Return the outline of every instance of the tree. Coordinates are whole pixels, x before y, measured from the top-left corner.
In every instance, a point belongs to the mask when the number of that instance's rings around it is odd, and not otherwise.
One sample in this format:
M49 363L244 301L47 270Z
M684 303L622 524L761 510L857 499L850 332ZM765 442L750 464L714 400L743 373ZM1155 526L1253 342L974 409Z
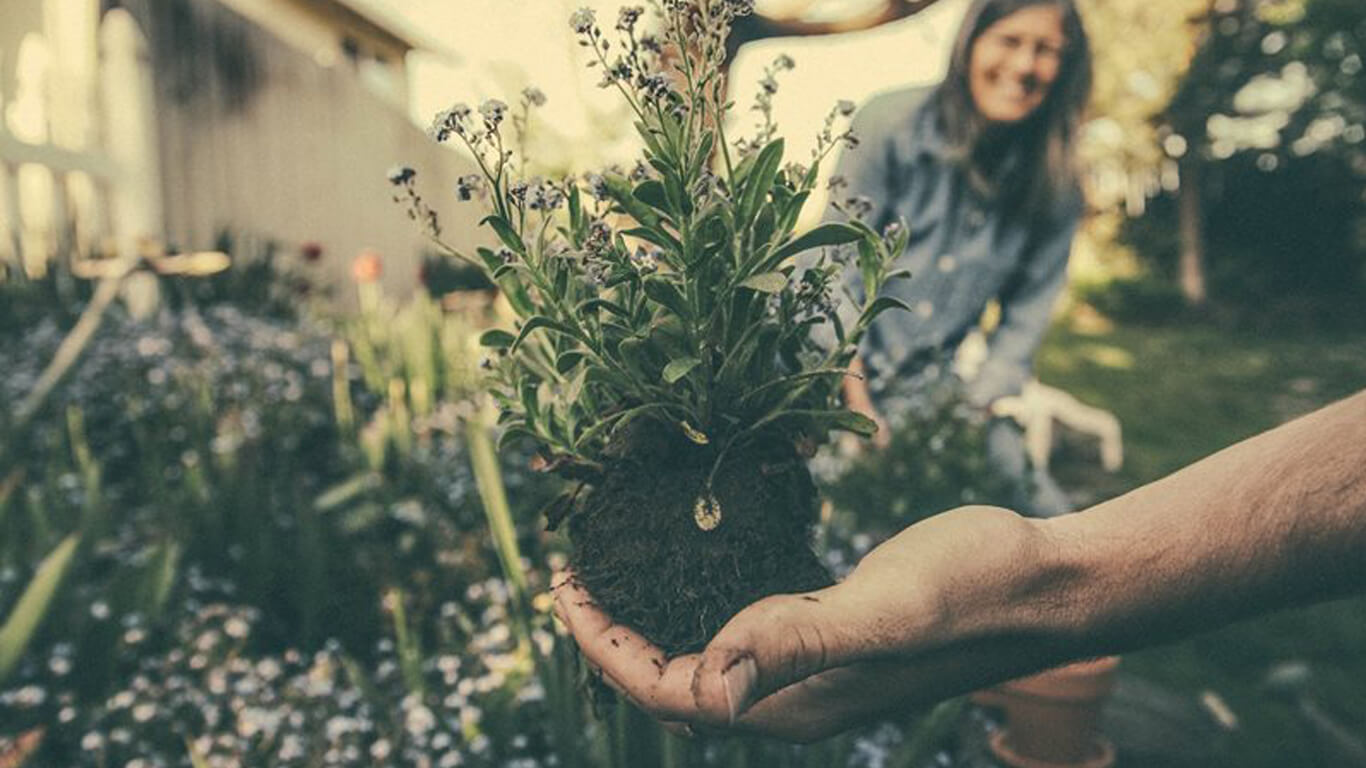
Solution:
M1366 46L1366 5L1357 0L1215 0L1200 22L1202 36L1187 73L1155 126L1159 134L1166 134L1168 151L1181 162L1183 181L1178 206L1182 242L1180 268L1183 293L1192 304L1202 302L1206 276L1202 227L1231 227L1206 210L1274 176L1277 187L1301 182L1321 192L1326 187L1333 189L1330 205L1352 220L1361 221L1360 194L1366 183L1366 79L1360 75ZM1270 275L1301 278L1305 289L1329 289L1359 285L1360 245L1344 227L1339 242L1321 237L1288 238L1284 247L1314 246L1319 252L1299 253L1293 276L1285 268L1285 254L1258 254L1259 237L1231 238L1246 249L1243 266L1260 270L1267 286L1280 282ZM1309 230L1333 223L1310 210L1310 221L1278 220L1277 226ZM1259 223L1249 216L1231 226L1255 227Z

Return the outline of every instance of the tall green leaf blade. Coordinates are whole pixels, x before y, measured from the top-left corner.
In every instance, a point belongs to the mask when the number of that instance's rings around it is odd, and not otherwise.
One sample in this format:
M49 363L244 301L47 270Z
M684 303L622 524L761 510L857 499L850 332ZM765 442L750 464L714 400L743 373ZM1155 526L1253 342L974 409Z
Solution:
M80 539L79 534L72 534L65 539L44 559L0 630L0 683L4 682L17 664L39 626L49 610L62 581L71 567Z
M746 178L737 217L738 221L743 225L750 222L772 185L782 159L784 140L780 138L770 143L760 151L753 170Z
M663 369L663 378L667 383L671 384L675 383L686 375L702 362L699 358L693 357L686 357L670 361Z

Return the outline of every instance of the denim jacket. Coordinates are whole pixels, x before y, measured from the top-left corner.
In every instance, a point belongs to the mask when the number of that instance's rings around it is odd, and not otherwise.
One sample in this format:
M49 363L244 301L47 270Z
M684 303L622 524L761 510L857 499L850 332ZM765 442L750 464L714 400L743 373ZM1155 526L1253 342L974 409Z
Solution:
M858 111L852 127L861 145L842 153L835 172L849 183L847 190L835 193L838 197L866 196L874 205L865 221L879 230L901 218L909 229L909 242L894 267L912 270L911 278L892 280L883 291L905 302L912 311L886 311L877 318L864 339L861 351L874 398L900 380L915 379L929 362L950 356L965 336L976 326L989 300L999 299L1002 320L988 341L988 355L976 378L967 384L967 396L979 406L1019 391L1030 374L1034 355L1049 324L1051 309L1064 284L1071 243L1081 214L1079 193L1045 221L1024 222L1010 217L975 190L962 167L954 163L933 116L932 88L912 88L879 95ZM855 296L862 297L858 269L848 269L843 284ZM837 303L847 328L857 313L847 301Z

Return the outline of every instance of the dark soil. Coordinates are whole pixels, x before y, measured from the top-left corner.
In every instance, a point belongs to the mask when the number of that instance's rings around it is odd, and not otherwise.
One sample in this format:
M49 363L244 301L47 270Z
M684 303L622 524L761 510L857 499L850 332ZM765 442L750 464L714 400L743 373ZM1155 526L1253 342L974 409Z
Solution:
M700 529L693 514L716 455L714 446L698 446L680 434L668 436L659 424L644 423L626 431L603 478L568 519L569 535L573 544L572 565L580 582L615 621L635 629L673 656L700 650L737 611L766 596L820 589L834 582L811 550L811 530L818 513L818 495L804 462L788 443L764 439L732 450L716 473L711 490L721 509L721 523L710 531Z

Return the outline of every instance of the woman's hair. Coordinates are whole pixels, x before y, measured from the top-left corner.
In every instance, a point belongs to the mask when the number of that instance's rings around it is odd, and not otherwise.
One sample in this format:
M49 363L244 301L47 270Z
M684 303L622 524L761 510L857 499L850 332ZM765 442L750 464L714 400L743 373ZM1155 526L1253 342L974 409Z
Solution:
M1091 55L1088 40L1074 0L975 0L966 14L953 49L947 75L936 91L934 101L938 108L939 127L953 155L966 166L970 177L980 190L1003 201L1012 211L1035 215L1051 214L1059 202L1070 198L1079 183L1075 148L1081 118L1090 94L1092 78ZM1019 125L1009 127L1011 149L1019 153L1005 178L991 168L992 153L1000 148L982 146L990 124L978 111L971 93L969 71L973 46L982 33L994 23L1024 8L1047 4L1062 10L1065 44L1057 78L1051 85L1043 103Z

